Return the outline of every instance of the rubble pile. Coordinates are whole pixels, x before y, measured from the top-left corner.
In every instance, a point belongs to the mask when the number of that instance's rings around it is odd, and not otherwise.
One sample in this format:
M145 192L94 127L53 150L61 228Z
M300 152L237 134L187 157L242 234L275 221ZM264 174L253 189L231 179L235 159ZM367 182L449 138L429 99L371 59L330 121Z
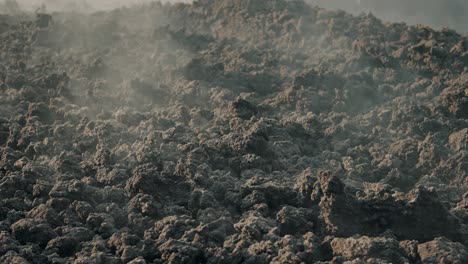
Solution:
M340 9L357 14L361 12L371 12L380 18L391 21L398 22L404 21L411 24L426 24L437 28L448 27L453 28L463 33L467 33L468 20L466 14L468 10L468 2L464 0L447 0L443 1L435 0L392 0L390 1L382 0L304 0L308 3L331 9Z
M468 263L468 37L448 29L438 31L425 26L385 23L370 14L354 16L342 11L328 11L297 0L200 0L190 4L150 4L90 14L69 13L0 15L0 263L133 263Z

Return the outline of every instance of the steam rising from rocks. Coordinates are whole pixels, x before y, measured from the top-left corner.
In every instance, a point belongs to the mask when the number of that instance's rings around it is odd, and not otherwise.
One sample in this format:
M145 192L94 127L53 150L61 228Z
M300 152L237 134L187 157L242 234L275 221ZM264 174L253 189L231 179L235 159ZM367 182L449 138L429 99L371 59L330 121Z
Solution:
M115 264L238 263L371 263L468 262L468 169L468 38L450 29L436 30L427 26L385 23L370 14L353 15L340 11L328 11L298 0L199 0L192 5L151 3L106 11L86 12L25 12L13 9L8 15L0 15L0 263L108 263Z
M101 0L97 1L87 0L0 0L0 8L2 3L5 5L6 4L11 6L13 2L17 3L21 10L29 11L33 11L46 8L48 12L57 11L65 11L86 12L90 12L102 10L108 10L116 8L125 7L136 5L146 4L154 1L152 0ZM160 2L182 2L189 3L193 0L166 0Z
M340 9L357 14L361 12L371 12L381 19L396 22L405 22L411 24L425 24L436 28L449 27L458 30L463 33L468 33L468 2L464 0L374 0L306 0L312 4L316 4L322 7L333 9Z

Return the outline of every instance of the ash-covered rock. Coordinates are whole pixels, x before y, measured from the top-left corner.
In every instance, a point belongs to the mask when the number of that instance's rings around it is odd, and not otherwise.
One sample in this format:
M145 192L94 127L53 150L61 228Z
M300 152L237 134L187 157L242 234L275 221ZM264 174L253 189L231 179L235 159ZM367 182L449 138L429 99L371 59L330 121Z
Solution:
M190 5L154 3L92 14L45 13L0 15L0 263L365 263L467 263L468 229L467 94L468 38L448 29L438 31L426 26L385 23L370 14L354 16L341 11L327 11L300 1L233 0L199 0Z

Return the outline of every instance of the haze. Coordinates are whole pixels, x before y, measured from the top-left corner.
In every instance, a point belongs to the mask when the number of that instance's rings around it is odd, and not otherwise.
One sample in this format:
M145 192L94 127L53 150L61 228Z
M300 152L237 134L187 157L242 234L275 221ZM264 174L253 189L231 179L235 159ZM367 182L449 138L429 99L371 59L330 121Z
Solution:
M142 4L152 2L151 0L102 0L98 1L82 0L17 0L16 2L20 5L21 9L30 11L33 10L37 10L41 5L45 5L48 11L68 11L72 10L77 11L88 11L103 10L107 10L124 6L129 6L137 4ZM193 2L190 0L167 0L162 2ZM12 1L10 0L2 0L0 3L5 2Z
M425 24L437 28L448 27L456 30L462 33L467 33L468 29L468 16L465 15L468 11L468 1L462 0L448 0L444 1L436 0L394 0L390 1L378 0L306 0L308 3L329 9L341 9L356 14L364 12L370 12L377 17L386 21L397 22L404 22L410 24ZM99 1L83 0L17 0L22 10L35 11L42 5L47 7L47 11L72 11L89 12L99 10L107 10L124 6L128 6L152 2L152 0L103 0ZM193 0L164 0L160 2L180 2L189 3ZM0 3L13 2L15 0L0 0Z
M464 0L306 0L308 3L315 4L328 9L340 9L357 14L363 12L371 12L377 17L384 20L394 22L404 22L410 24L425 24L435 28L448 27L456 30L462 33L468 33L468 1Z

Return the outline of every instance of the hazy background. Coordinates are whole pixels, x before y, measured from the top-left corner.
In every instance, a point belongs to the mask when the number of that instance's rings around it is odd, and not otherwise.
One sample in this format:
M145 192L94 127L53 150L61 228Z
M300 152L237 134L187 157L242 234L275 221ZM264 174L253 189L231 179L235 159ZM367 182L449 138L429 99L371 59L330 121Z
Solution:
M409 24L425 24L439 29L443 27L448 27L457 30L462 33L468 33L468 0L305 0L309 3L318 5L330 9L342 9L356 14L364 12L371 12L377 17L386 21L399 22L405 22Z
M106 10L120 7L125 6L129 6L137 4L142 4L155 1L153 0L87 0L0 0L0 3L17 2L21 9L30 11L35 10L43 6L47 7L47 11L71 11L69 10L77 11L81 11L86 12L100 10ZM159 2L183 2L188 3L193 1L191 0L163 0Z
M448 27L456 30L462 33L468 33L468 0L305 0L306 2L320 6L329 9L340 9L357 14L364 12L371 12L377 17L386 21L399 22L405 22L409 24L425 24L439 29L443 27ZM87 12L98 10L103 10L143 3L151 2L153 0L101 0L97 1L89 0L16 0L20 6L24 10L35 10L44 5L47 7L47 11L57 11L70 10ZM5 3L10 2L14 2L15 0L0 0L0 13L5 13ZM164 0L160 2L192 2L192 0Z

